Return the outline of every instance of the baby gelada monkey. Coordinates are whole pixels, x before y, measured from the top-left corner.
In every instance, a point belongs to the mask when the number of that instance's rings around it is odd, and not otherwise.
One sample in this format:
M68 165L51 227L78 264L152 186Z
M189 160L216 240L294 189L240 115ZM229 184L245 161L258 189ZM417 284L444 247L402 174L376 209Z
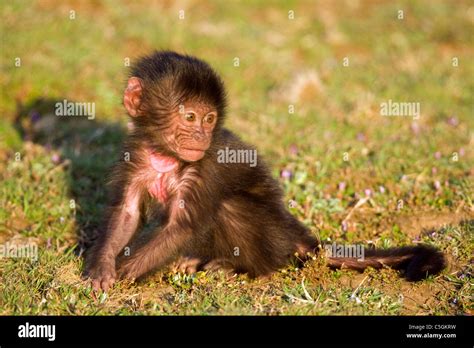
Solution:
M124 94L123 103L134 124L124 144L125 159L119 161L112 170L109 202L104 228L86 257L86 275L91 279L93 288L107 290L119 278L135 279L151 271L175 262L179 270L187 272L220 269L247 274L251 277L267 275L285 266L297 255L300 262L320 249L319 240L285 208L281 189L260 156L251 163L233 160L222 160L222 152L244 154L256 154L256 150L223 127L226 114L226 92L221 78L207 63L197 58L168 51L158 51L142 58L133 66ZM363 259L348 257L327 257L328 266L335 268L345 267L361 271L367 267L381 268L385 265L402 270L407 280L419 280L430 274L436 274L446 266L443 254L429 246L420 245L380 250L365 249ZM132 243L144 226L155 226L147 238L136 246Z

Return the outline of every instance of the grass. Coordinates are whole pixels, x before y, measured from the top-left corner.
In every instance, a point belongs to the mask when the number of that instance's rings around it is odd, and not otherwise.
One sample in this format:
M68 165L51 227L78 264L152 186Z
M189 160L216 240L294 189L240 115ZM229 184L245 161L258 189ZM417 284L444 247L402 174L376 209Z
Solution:
M37 243L39 254L38 261L25 258L0 258L0 314L123 315L161 314L370 315L453 315L473 314L472 291L472 261L474 228L472 131L473 127L473 7L470 1L438 1L354 2L347 1L199 2L130 3L111 1L44 1L37 2L19 1L1 4L0 48L0 243ZM291 211L325 242L355 243L372 241L379 248L422 242L436 246L446 252L450 264L442 274L417 283L408 283L391 270L368 270L362 274L327 270L321 257L298 269L291 265L267 279L250 280L246 277L203 272L190 276L163 270L137 285L121 282L106 294L94 295L81 279L83 248L95 233L106 202L104 184L108 168L118 158L127 120L120 101L127 70L126 62L157 47L190 53L206 59L222 74L229 92L228 127L256 146L267 159L285 190L285 199L297 202ZM96 103L96 119L58 118L52 115L54 102L66 100ZM380 116L380 104L389 100L421 103L421 118ZM404 11L404 20L397 19L399 9ZM179 20L179 10L185 10L185 19ZM21 67L14 66L16 57L21 58ZM363 205L353 208L363 198L368 198ZM345 56L349 58L349 66L343 66ZM287 18L291 9L296 18Z

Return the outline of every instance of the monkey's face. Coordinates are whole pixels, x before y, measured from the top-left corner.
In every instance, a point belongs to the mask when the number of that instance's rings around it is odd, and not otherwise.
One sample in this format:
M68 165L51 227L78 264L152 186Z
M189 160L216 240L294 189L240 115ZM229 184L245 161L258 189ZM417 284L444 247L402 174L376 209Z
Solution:
M206 151L211 145L213 131L216 125L218 115L216 109L207 103L196 101L189 101L180 105L179 108L172 113L169 126L162 134L168 148L175 153L181 160L192 162L197 161L203 158Z
M172 94L168 91L158 98L159 90L151 91L151 87L146 87L143 80L131 76L124 94L124 104L130 116L135 117L135 124L143 138L149 142L150 147L163 152L173 154L183 161L194 162L202 159L211 144L213 132L218 120L218 108L210 102L206 102L203 98L193 97L173 108L168 100L173 100Z

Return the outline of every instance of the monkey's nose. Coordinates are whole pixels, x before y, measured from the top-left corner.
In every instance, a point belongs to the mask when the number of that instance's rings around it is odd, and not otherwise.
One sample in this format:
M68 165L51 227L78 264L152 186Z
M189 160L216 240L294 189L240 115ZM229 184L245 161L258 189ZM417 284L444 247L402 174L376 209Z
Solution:
M194 132L192 137L193 137L194 140L198 141L202 141L206 139L206 137L204 133L199 131L195 132Z

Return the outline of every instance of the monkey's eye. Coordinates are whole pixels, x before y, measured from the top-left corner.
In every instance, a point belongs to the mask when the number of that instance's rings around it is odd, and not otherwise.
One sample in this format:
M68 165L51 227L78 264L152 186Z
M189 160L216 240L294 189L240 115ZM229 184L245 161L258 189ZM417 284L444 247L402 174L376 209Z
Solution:
M213 114L207 114L205 117L204 121L208 123L213 123L215 119L215 115Z
M191 122L195 121L196 117L195 113L193 112L187 112L184 117L185 117L185 120Z

